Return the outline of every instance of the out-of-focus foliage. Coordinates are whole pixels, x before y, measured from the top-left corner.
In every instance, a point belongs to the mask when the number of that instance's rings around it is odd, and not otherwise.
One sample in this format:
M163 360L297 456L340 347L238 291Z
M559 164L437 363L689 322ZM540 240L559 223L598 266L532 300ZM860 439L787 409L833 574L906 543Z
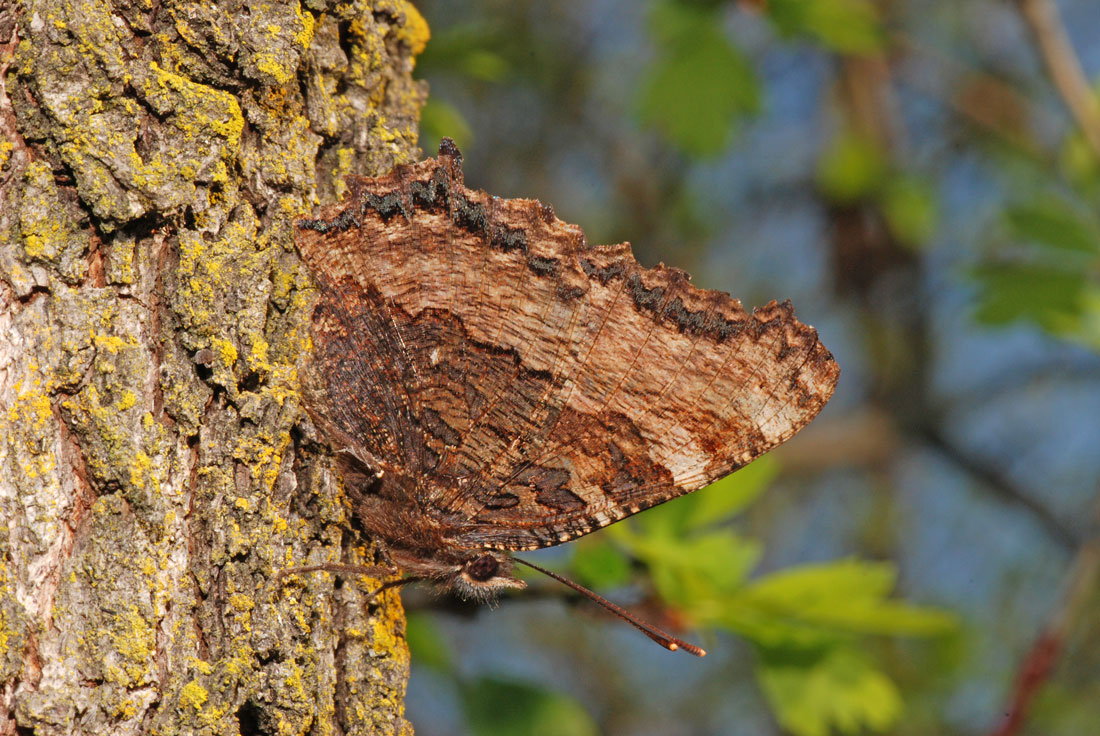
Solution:
M663 665L681 654L621 652L582 614L570 618L568 673L546 684L533 672L531 649L555 638L539 627L523 629L525 666L508 667L478 652L478 666L447 656L447 641L425 617L409 620L415 667L431 668L461 702L468 733L535 733L544 716L582 734L596 722L610 733L862 734L991 733L1005 711L1021 661L1058 598L1065 565L1086 533L1098 470L1073 399L1044 421L1031 416L1068 365L1070 383L1100 389L1100 346L1100 160L1065 112L1014 3L844 0L604 0L594 3L481 0L456 11L451 3L428 3L434 37L420 63L434 90L421 125L426 150L445 134L457 138L473 171L479 154L511 189L500 194L548 197L561 215L602 236L632 239L640 256L689 268L706 287L738 286L737 296L772 299L774 283L789 288L801 315L812 315L845 371L837 397L811 430L838 417L888 416L887 437L874 425L828 447L809 471L768 456L712 486L567 545L545 564L618 601L632 602L663 627L698 634L711 653L702 663ZM1086 665L1057 674L1035 700L1033 733L1076 736L1095 723L1097 677ZM1093 75L1100 19L1069 27ZM1095 641L1077 634L1073 667L1100 659ZM555 596L556 583L530 574L527 595ZM726 242L728 230L766 242L755 250ZM504 702L522 704L530 719L492 713ZM689 668L704 672L687 691L671 693ZM560 589L577 613L594 607ZM1072 498L1063 490L1082 478L1089 488ZM1059 2L1088 20L1082 0ZM1070 471L1042 464L1061 452ZM819 493L805 477L828 476ZM671 698L682 705L660 722ZM641 724L623 713L646 712Z
M1032 321L1050 332L1072 339L1078 339L1100 349L1100 290L1100 218L1084 204L1052 193L1040 193L1032 200L1017 203L1006 209L1004 219L1004 240L992 249L986 261L974 269L973 276L982 289L982 300L977 310L978 319L989 324L1002 325L1017 321Z
M783 34L789 37L806 36L816 39L835 51L854 54L874 52L882 46L885 37L875 5L871 0L769 0L764 4L769 17Z
M808 736L828 733L831 725L851 734L867 728L888 729L901 713L901 699L894 684L860 650L860 635L936 636L951 632L955 620L945 612L908 605L888 598L897 577L892 565L848 560L799 567L750 579L761 555L760 544L735 533L727 522L763 491L778 470L774 461L766 457L711 486L609 529L606 535L631 558L645 563L655 589L663 601L689 613L696 625L708 629L725 629L752 642L759 655L757 676L780 722L793 733Z
M448 646L426 616L411 614L407 623L407 642L419 666L431 668L454 683L459 693L469 729L476 736L593 736L599 732L593 720L581 704L567 695L551 691L540 685L490 677L462 678L456 672Z
M543 687L499 679L481 678L462 687L463 702L472 732L477 736L594 736L599 733L596 725L584 709L572 698L548 691Z
M767 652L762 663L760 677L762 688L776 708L780 723L791 732L805 736L826 736L834 730L846 733L856 733L868 729L883 731L894 725L902 711L902 701L895 685L857 650L850 648L828 648L816 651L798 648L790 651L772 649Z
M639 92L639 109L642 120L655 128L686 153L698 156L713 154L724 150L736 123L743 115L757 111L761 102L758 81L743 53L733 45L723 31L720 16L720 6L667 1L657 3L652 12L651 28L658 50L653 66L643 75L645 80Z
M603 590L629 584L634 566L643 565L659 599L705 630L727 630L753 643L758 655L757 678L783 727L800 736L827 734L833 726L846 734L891 727L901 713L901 697L891 679L861 650L861 637L869 635L936 636L952 632L956 622L947 612L909 605L889 598L897 576L891 564L846 560L798 567L755 578L751 576L762 554L759 543L739 535L728 523L765 490L778 471L776 461L766 457L700 491L665 504L575 543L566 573L583 584ZM562 717L561 733L584 733L577 706L560 695L539 690L535 685L509 685L492 680L462 684L463 702L476 734L535 733ZM425 618L410 619L409 647L428 666L451 672L452 666L442 654L447 649ZM523 716L509 708L492 717L503 701L522 704ZM542 576L534 572L526 576L531 585L542 585Z
M881 189L889 174L885 153L871 142L857 135L847 134L836 138L822 155L819 167L819 184L823 192L837 201L851 202L872 196Z
M865 138L849 133L835 138L822 154L818 168L818 183L823 195L836 202L845 204L871 202L880 208L893 235L902 243L915 247L928 240L934 233L938 219L934 193L929 183L922 176L892 168L886 154L881 148Z

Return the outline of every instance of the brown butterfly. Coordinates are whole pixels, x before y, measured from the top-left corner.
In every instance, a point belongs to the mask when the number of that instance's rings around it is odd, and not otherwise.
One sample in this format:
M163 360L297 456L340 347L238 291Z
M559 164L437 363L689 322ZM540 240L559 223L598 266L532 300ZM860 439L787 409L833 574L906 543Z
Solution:
M557 545L707 485L787 440L816 416L833 392L840 370L813 328L796 321L790 304L773 302L749 314L728 294L694 288L685 272L662 265L646 270L634 260L629 245L590 246L579 228L556 219L551 208L535 200L499 198L464 187L460 153L450 139L443 139L437 159L398 167L381 178L351 178L347 202L299 224L297 246L318 283L319 297L312 318L313 353L304 373L307 410L334 449L356 520L364 533L384 542L393 565L411 579L427 579L467 597L486 600L502 589L525 586L513 573L516 561L541 570L610 608L667 648L703 651L649 625L574 583L512 556L512 552Z

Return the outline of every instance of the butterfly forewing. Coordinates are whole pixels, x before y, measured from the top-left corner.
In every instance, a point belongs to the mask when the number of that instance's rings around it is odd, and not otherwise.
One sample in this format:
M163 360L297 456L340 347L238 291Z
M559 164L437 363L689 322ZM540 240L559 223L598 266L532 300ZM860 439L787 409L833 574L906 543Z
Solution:
M320 294L314 317L315 352L307 396L313 413L363 444L364 455L379 456L410 490L410 503L439 523L445 543L460 548L530 549L559 543L708 484L788 439L818 413L833 391L840 370L812 328L797 322L789 305L773 303L750 314L726 294L693 288L684 272L668 268L643 269L625 245L588 247L579 229L556 219L548 208L533 200L501 200L464 187L456 150L442 146L440 158L397 169L386 177L353 181L353 204L303 230L298 247L318 278Z

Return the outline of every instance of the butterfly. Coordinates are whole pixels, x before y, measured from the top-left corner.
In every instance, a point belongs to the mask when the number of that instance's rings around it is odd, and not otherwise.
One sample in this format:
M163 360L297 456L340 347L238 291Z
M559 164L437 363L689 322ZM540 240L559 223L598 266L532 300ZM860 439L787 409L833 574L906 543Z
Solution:
M566 579L512 555L566 542L720 479L788 439L817 415L833 393L840 370L814 329L796 320L790 303L772 303L748 313L728 294L695 288L684 271L662 265L646 270L634 260L629 244L589 246L581 229L558 219L551 208L536 200L499 198L465 187L460 152L450 139L442 140L437 158L398 167L380 178L349 178L346 201L298 224L296 245L316 282L318 295L310 325L313 350L303 373L305 407L334 452L357 526L369 537L384 542L391 565L411 579L430 581L470 599L488 600L505 589L525 586L515 574L516 562L538 569L613 610L666 648L704 653Z

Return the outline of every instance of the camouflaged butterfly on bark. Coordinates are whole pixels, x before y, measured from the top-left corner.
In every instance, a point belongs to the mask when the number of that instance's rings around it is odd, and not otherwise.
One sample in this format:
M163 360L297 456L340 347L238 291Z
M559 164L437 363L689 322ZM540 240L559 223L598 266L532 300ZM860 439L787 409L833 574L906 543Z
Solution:
M514 576L511 553L559 544L711 483L782 443L813 419L832 395L840 370L813 328L798 322L789 303L770 303L749 313L727 294L694 288L685 272L661 265L647 270L634 261L629 245L590 246L579 228L556 219L551 208L535 200L499 198L464 187L459 150L445 138L436 159L398 167L381 178L351 178L346 202L300 224L297 246L317 281L319 296L312 318L313 352L304 371L307 409L338 454L356 520L366 534L385 543L393 563L411 577L427 578L467 596L485 598L501 588L523 586Z

